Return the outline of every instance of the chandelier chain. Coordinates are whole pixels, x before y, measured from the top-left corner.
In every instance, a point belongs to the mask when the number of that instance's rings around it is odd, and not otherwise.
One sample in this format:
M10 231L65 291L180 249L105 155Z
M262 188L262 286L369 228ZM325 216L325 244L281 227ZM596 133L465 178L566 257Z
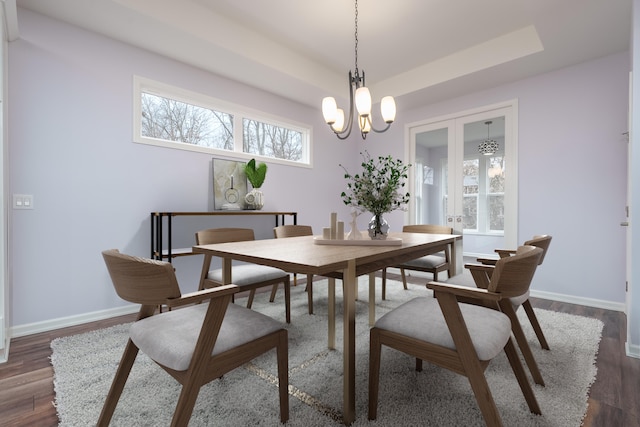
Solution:
M358 66L358 5L357 0L355 2L355 75L359 77Z

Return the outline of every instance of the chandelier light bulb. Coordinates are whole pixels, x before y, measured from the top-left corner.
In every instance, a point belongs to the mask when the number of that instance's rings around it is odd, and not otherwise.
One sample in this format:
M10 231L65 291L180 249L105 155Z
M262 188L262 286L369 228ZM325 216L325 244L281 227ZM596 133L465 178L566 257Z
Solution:
M361 87L356 89L355 96L355 101L357 110L359 115L364 116L369 116L371 113L371 103L372 105L371 96L368 87Z
M365 135L371 131L371 122L369 116L367 116L359 115L358 118L359 126L361 133Z
M381 113L384 121L388 124L392 123L395 119L396 111L396 106L394 98L391 96L384 96L381 101Z
M324 119L327 124L331 125L336 122L337 114L337 105L334 97L324 97L322 103L322 110Z
M336 118L335 122L332 127L333 128L335 132L340 132L343 130L345 121L344 113L343 109L338 108L337 111Z

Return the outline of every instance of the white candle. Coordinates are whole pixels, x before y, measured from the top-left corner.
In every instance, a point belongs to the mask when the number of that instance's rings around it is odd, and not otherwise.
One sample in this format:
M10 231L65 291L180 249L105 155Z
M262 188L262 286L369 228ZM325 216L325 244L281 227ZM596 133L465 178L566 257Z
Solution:
M331 213L330 232L330 239L336 239L337 229L337 213L333 212Z
M323 235L322 233L323 239L327 240L331 238L331 232L330 228L323 228Z
M344 222L342 221L338 221L337 224L336 239L339 240L344 240Z

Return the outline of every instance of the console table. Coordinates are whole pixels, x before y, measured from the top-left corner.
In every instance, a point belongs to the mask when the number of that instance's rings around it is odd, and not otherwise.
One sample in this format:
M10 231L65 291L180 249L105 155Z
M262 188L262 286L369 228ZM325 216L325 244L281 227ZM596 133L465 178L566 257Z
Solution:
M232 211L189 212L151 212L151 258L157 260L167 259L170 263L173 258L178 256L195 255L191 248L179 249L172 249L172 221L174 217L183 216L275 216L275 226L284 225L286 216L290 216L294 225L297 224L297 212L262 211L260 210L244 210ZM166 221L167 245L167 249L163 249L164 225Z

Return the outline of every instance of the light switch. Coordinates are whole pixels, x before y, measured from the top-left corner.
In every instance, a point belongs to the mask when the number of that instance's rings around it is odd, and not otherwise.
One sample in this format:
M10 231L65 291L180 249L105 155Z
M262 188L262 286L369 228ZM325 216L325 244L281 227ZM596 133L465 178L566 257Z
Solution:
M33 209L33 195L15 194L13 196L13 208L16 209Z

